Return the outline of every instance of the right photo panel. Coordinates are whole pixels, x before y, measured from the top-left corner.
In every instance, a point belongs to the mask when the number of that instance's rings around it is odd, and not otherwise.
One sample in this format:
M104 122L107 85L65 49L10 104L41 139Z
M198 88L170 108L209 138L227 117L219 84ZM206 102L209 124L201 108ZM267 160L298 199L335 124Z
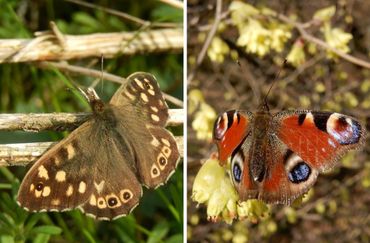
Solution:
M279 1L187 1L187 88L188 92L187 131L187 242L369 242L370 238L370 146L369 142L370 116L370 17L370 1Z

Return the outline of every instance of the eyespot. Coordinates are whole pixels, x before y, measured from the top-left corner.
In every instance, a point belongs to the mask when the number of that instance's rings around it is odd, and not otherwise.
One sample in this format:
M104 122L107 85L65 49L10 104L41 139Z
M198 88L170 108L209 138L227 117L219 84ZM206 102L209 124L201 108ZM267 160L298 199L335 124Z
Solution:
M232 157L231 167L231 170L232 176L234 183L240 183L242 178L243 166L243 160L244 162L243 156L241 152L237 153Z
M116 198L112 197L108 199L108 205L111 207L115 206L118 202Z
M328 119L327 128L328 133L334 137L337 142L342 145L347 145L359 143L362 134L361 132L362 128L359 122L348 117L341 115L337 113L333 113Z
M240 164L234 164L233 167L233 171L232 169L233 176L235 180L235 181L239 183L241 180L241 169L239 165Z
M147 82L143 82L146 89L150 89L151 88L149 84Z
M123 203L127 203L133 196L132 192L130 190L126 189L122 190L120 192L120 199Z
M291 182L296 183L300 183L306 181L309 177L311 173L311 169L304 161L297 163L289 172L288 177Z
M36 185L36 190L38 191L42 191L44 187L44 186L41 182Z

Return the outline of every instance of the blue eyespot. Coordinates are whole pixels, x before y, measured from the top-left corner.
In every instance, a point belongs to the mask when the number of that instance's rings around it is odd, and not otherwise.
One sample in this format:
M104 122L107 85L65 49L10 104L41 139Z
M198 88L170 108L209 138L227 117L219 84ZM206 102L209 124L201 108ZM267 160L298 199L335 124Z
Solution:
M311 173L311 169L305 162L301 162L297 164L290 170L290 171L288 175L289 180L294 183L300 183L306 181L309 177Z
M234 164L232 169L234 180L239 183L241 180L241 178L242 172L239 164L235 163Z

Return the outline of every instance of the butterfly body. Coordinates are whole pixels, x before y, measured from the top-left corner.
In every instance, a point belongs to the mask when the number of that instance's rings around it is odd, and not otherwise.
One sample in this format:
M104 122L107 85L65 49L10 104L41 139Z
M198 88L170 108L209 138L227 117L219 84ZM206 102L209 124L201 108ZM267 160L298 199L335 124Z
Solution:
M122 86L111 99L110 103L106 104L98 98L93 90L89 90L86 94L93 112L91 118L43 155L31 168L22 182L18 195L18 202L21 206L30 211L63 211L77 208L96 219L109 220L127 215L137 206L142 195L142 185L152 189L166 182L175 170L179 157L177 145L173 135L164 128L168 118L168 108L162 96L154 76L146 73L136 73L127 78L127 84Z
M269 203L278 203L289 204L300 195L306 192L315 182L319 173L335 166L338 159L349 150L359 148L365 137L364 127L354 118L342 114L327 112L316 112L304 110L288 111L283 111L273 115L268 110L267 106L263 106L258 112L240 111L233 110L224 113L216 120L214 128L214 140L218 147L220 164L225 166L227 158L231 156L230 175L241 201L254 198L260 199Z

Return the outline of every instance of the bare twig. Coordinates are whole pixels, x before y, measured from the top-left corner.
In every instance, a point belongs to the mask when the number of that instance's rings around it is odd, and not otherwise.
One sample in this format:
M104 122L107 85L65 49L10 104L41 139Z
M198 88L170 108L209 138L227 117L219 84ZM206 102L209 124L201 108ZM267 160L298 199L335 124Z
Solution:
M207 37L199 54L197 58L195 67L194 68L190 74L189 73L187 81L189 85L194 77L196 70L203 61L204 58L209 46L210 45L213 38L216 33L218 26L222 18L221 14L222 8L222 0L217 0L216 6L215 19L211 29L209 32Z
M26 143L8 144L0 145L0 166L22 166L26 165L35 161L45 152L50 148L58 142L42 142L40 143ZM175 137L179 150L181 156L183 157L183 136L179 136Z
M119 17L126 20L133 22L133 23L145 26L149 25L153 27L174 27L179 25L172 23L155 23L157 22L151 23L150 21L144 20L139 18L117 10L105 7L99 6L95 4L90 3L78 0L64 0L68 2L69 2L86 7L94 9L97 9L108 13Z
M63 71L68 71L79 74L92 77L99 79L102 77L106 80L107 80L121 84L125 82L125 78L108 73L88 68L81 67L73 65L70 65L66 63L50 62L41 62L35 64L39 66L39 67L46 68L48 68L53 67ZM174 104L179 107L183 107L183 102L177 98L164 93L164 96L166 100Z
M37 131L49 130L58 131L70 131L76 128L88 119L92 115L89 113L79 113L75 114L71 113L53 113L51 114L0 114L0 131L12 131L19 130L36 132ZM42 143L32 143L10 144L6 144L0 145L0 166L25 165L37 159L48 149L56 143L44 142ZM178 126L183 124L184 114L182 109L173 109L169 110L170 116L167 125L170 126ZM182 156L183 154L183 137L176 137L176 140Z
M131 55L136 53L143 52L147 53L152 52L166 52L171 51L182 52L183 46L183 32L181 28L170 29L148 30L139 33L135 32L111 33L104 33L85 35L61 35L55 36L55 32L46 32L40 33L33 39L4 39L0 40L0 63L11 62L43 61L48 60L66 60L76 58L93 57L91 56L99 57L103 54L105 58L113 57L119 54ZM64 46L60 45L61 37L64 42ZM123 44L130 41L129 46ZM123 51L121 46L125 46ZM133 39L136 34L137 38Z
M329 45L325 42L319 39L308 33L305 29L304 25L300 23L294 21L288 17L282 14L277 14L277 18L280 20L293 26L299 31L303 39L304 39L315 44L320 47L326 50L330 50L331 51L342 58L354 64L370 69L370 63L345 53Z
M73 130L87 120L91 115L91 113L44 113L40 114L0 114L0 131L12 131L19 130L36 132L46 130L60 131ZM167 125L170 126L177 126L182 124L184 119L184 113L182 109L172 109L168 111L170 115Z
M174 7L181 9L183 9L183 2L176 0L158 0L160 1Z

